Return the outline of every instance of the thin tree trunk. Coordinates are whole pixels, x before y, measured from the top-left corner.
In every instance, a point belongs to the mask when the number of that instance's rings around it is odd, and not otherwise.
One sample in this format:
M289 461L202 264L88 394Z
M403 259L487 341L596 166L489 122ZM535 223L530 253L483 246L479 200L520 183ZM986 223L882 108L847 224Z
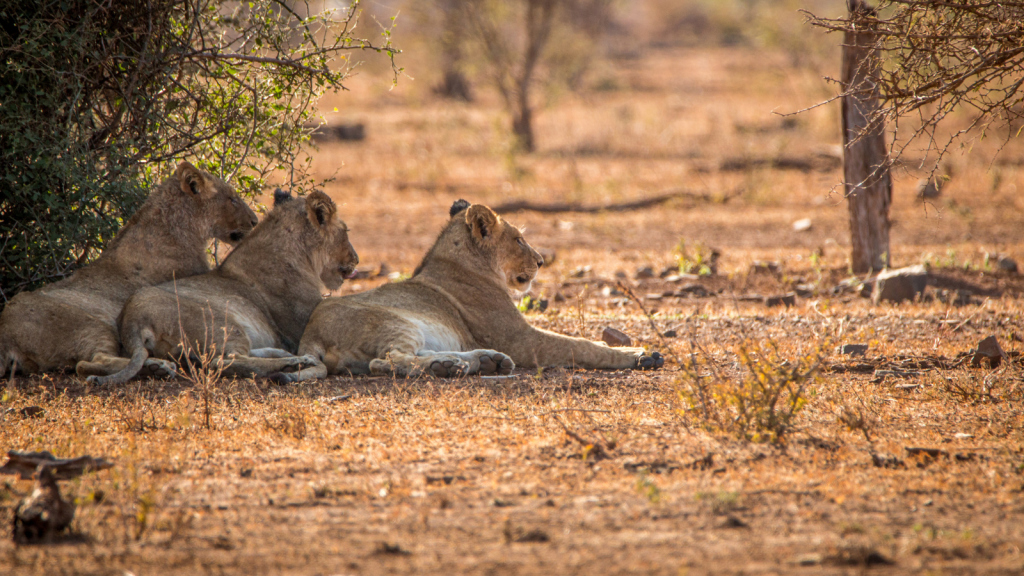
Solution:
M442 14L441 54L443 77L441 83L434 87L434 92L443 97L469 102L473 100L472 92L468 81L462 70L462 41L468 24L462 9L457 0L442 0L438 4Z
M849 32L845 35L842 56L842 84L847 95L842 98L845 194L848 201L852 250L851 263L853 272L860 274L887 268L890 258L889 235L890 230L889 211L891 203L891 180L888 167L884 124L871 120L872 112L879 107L878 88L870 79L870 75L880 64L879 52L875 47L875 36L869 33ZM861 0L847 0L851 15L866 15L874 12Z
M513 122L512 127L516 140L517 147L524 152L531 152L535 151L534 137L532 123L532 110L530 107L528 99L528 86L522 86L516 107L517 109L513 111Z

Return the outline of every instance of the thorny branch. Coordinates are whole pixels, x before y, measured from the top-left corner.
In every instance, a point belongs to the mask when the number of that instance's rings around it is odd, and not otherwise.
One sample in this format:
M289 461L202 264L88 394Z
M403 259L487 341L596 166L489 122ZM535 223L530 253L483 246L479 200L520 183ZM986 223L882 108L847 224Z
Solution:
M804 11L810 23L827 31L872 36L882 55L881 65L865 71L869 81L857 86L842 86L842 96L865 94L876 89L883 103L868 121L865 133L877 126L895 126L896 134L889 149L889 162L895 164L913 143L925 163L930 158L937 164L955 144L966 146L969 141L995 132L1006 141L1020 133L1024 108L1024 1L995 2L982 0L881 0L875 9L867 9L861 1L851 3L861 8L842 18L824 18ZM940 123L963 109L973 117L966 125L945 136L936 131Z

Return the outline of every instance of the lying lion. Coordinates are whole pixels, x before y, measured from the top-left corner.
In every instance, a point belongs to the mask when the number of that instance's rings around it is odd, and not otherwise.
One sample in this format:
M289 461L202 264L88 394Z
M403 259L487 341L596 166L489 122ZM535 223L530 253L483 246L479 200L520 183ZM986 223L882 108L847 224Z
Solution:
M502 220L490 208L460 200L450 208L451 219L410 280L353 295L326 299L315 309L299 345L299 354L320 358L331 374L393 374L411 376L426 373L442 377L466 374L508 374L516 366L572 366L591 369L659 368L665 360L658 352L646 356L642 348L610 348L601 343L562 335L530 326L509 297L509 290L527 292L544 260L526 243L520 230ZM296 382L302 374L281 374L278 379Z
M255 213L239 198L227 183L183 161L171 177L153 190L144 204L121 230L96 261L77 271L69 278L14 297L0 315L0 378L8 368L25 372L43 372L74 367L80 376L112 373L125 367L127 360L118 357L120 347L116 322L125 302L139 288L209 271L207 251L209 240L215 238L234 244L258 222ZM150 361L145 367L156 375L173 371L173 365L162 361Z
M120 322L123 345L132 360L122 371L107 377L91 377L91 382L121 384L135 376L149 356L175 359L213 356L213 365L223 369L223 376L264 376L290 369L300 369L299 378L323 377L327 370L314 357L297 357L293 355L311 313L321 300L324 286L335 291L354 270L359 258L348 240L348 228L337 216L335 203L323 192L315 191L302 201L278 190L272 210L213 272L140 290L126 304Z

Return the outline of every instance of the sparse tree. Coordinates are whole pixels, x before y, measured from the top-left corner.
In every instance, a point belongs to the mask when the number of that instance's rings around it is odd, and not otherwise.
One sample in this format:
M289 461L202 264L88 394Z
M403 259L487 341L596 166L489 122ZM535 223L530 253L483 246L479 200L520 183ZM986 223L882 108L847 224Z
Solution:
M1024 1L992 2L985 0L882 0L872 9L862 0L848 0L849 15L842 18L824 18L809 14L812 25L844 34L842 93L844 140L846 147L846 193L851 213L852 269L859 273L888 266L889 244L890 167L913 145L922 153L922 164L932 160L930 178L953 144L1001 129L1006 140L1018 134L1024 106ZM943 134L939 126L957 110L968 110L972 118L967 125ZM890 127L896 128L891 142L885 143L885 131Z
M517 0L505 2L494 0L461 0L464 17L475 44L481 47L480 52L486 61L484 74L499 94L512 119L511 127L518 149L531 153L536 146L533 128L533 88L544 64L551 64L551 55L562 56L558 48L550 49L548 44L559 26L576 29L591 39L598 37L608 23L610 0ZM576 65L572 68L585 70L585 66ZM588 50L586 58L590 58L594 50Z

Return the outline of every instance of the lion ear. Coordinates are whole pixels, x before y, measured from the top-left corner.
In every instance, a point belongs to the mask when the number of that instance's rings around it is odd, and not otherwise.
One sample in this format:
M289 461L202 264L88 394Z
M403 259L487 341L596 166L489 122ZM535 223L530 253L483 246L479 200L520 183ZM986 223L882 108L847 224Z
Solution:
M306 198L306 205L308 217L310 221L316 229L322 230L332 222L337 210L336 206L332 199L320 190L316 190Z
M469 207L466 213L466 223L470 227L473 237L479 241L483 241L488 242L492 240L498 226L498 216L487 206L477 204Z
M469 202L463 199L458 199L450 208L450 217L453 217L460 212L464 210L470 206Z
M193 197L199 197L203 192L207 190L209 184L204 174L198 169L190 163L186 161L182 161L176 169L175 174L178 180L182 192Z
M292 200L293 198L290 191L285 191L279 187L275 189L273 197L275 206L282 203Z

